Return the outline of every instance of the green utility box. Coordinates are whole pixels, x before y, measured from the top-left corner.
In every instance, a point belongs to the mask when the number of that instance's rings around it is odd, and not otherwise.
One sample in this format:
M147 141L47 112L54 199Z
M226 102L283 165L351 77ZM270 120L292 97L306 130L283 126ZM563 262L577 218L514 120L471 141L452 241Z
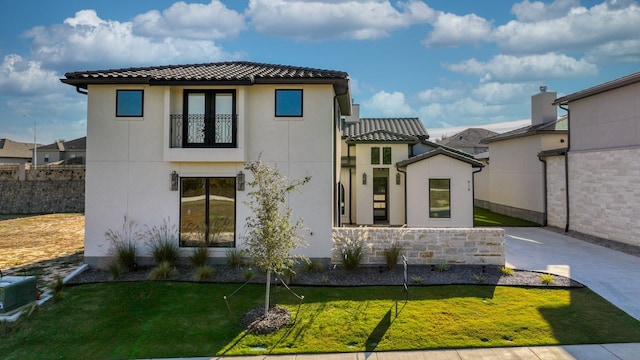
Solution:
M0 278L0 314L8 312L35 301L36 297L36 276L5 276Z

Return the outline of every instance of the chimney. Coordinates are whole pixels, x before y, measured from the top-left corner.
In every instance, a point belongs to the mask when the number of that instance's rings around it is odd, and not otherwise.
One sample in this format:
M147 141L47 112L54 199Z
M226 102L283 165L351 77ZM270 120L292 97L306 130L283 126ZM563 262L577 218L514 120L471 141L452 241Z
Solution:
M547 92L547 86L540 86L540 92L531 97L531 119L532 125L537 125L557 120L557 107L551 104L555 101L557 94L556 92Z
M356 123L359 121L360 117L360 108L359 104L352 104L352 111L350 116L345 116L344 121L345 124L349 124Z

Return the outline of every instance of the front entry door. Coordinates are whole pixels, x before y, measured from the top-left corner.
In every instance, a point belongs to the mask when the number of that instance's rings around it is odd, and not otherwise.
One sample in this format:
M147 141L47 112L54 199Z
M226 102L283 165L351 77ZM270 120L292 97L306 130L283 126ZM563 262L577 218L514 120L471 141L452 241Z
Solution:
M374 223L384 223L388 221L388 201L387 197L388 189L388 169L374 169L373 186L373 207Z

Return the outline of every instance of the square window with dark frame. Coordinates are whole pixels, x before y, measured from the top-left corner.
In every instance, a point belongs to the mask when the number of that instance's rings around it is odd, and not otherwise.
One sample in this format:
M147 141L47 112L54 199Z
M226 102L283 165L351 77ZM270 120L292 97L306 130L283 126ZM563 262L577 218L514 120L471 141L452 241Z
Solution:
M144 90L116 90L116 117L143 117L144 94Z
M196 247L200 246L229 248L235 247L236 187L236 178L232 177L223 178L180 178L180 247Z
M429 218L451 218L450 190L450 179L429 179Z
M275 117L303 117L303 89L275 89Z

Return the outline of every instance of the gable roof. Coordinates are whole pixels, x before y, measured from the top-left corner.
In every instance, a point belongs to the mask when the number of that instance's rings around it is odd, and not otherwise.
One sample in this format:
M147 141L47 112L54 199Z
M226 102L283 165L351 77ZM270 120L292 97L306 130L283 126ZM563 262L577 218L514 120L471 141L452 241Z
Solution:
M553 121L545 123L523 127L485 139L480 142L487 144L498 141L546 133L568 133L568 125L567 116L565 115Z
M411 136L428 138L428 133L419 118L361 118L355 123L343 123L343 138L353 137L381 130L398 134Z
M485 166L482 163L476 160L471 157L462 155L462 154L448 150L442 147L438 147L438 148L397 163L396 166L401 168L420 161L439 155L443 155L470 164L472 167L481 168Z
M382 142L405 143L409 143L414 144L420 141L417 137L397 133L385 130L376 130L371 132L357 135L347 138L346 142L349 144L358 143L377 143Z
M9 139L0 139L0 158L18 158L31 159L32 155L33 143L25 143L13 141Z
M595 95L629 85L640 82L640 72L637 72L605 83L594 86L590 88L579 91L556 99L553 103L553 105L565 105L572 101L579 100L590 96Z
M449 147L458 148L481 147L486 147L486 144L482 144L481 141L485 139L499 134L493 131L481 128L469 128L450 136L445 138L437 142L438 144L445 145Z
M77 150L76 151L82 150L86 150L86 137L82 137L80 138L63 142L58 142L38 147L37 150L48 150L67 151Z
M270 84L332 84L335 92L339 97L341 110L344 115L350 115L351 107L351 97L349 91L349 76L347 72L303 67L259 63L242 61L145 67L71 72L66 73L61 82L87 90L89 84L116 84L167 85L237 85Z

